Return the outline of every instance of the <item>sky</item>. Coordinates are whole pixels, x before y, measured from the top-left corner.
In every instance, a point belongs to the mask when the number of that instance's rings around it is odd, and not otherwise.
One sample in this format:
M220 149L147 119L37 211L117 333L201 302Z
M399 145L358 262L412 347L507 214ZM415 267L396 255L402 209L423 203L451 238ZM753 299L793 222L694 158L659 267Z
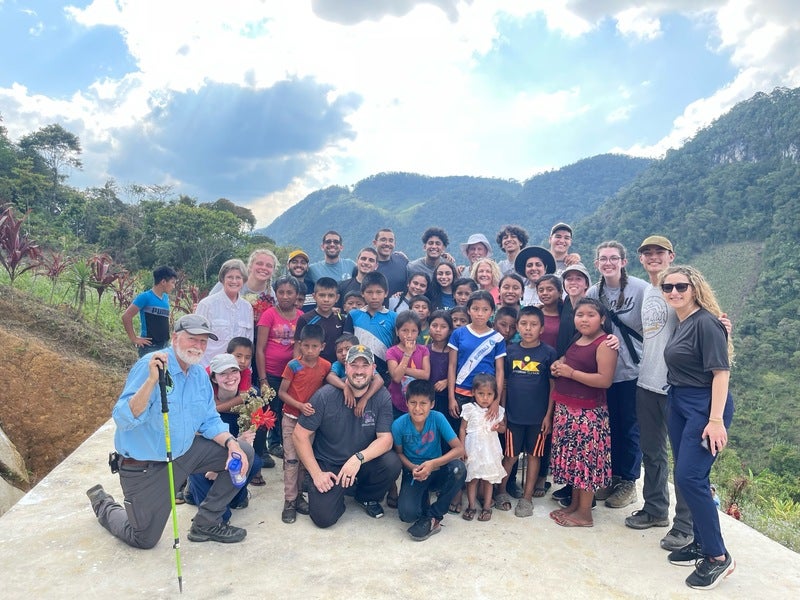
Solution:
M92 2L0 0L0 115L12 141L54 122L81 138L83 170L69 172L68 184L81 188L99 186L113 178L122 190L130 184L172 186L173 191L208 203L223 197L252 210L261 228L314 190L334 185L351 185L376 173L404 171L434 176L468 175L520 180L608 151L660 158L740 101L778 87L800 87L800 16L793 0L235 0L96 0Z

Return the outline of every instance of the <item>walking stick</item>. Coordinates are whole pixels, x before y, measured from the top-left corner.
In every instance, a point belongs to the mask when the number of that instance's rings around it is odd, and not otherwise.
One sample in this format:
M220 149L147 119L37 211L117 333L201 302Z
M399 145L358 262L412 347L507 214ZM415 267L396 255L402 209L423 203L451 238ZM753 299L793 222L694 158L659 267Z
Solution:
M182 574L180 552L180 541L179 537L175 495L175 486L173 476L173 470L171 448L171 443L169 431L168 406L166 384L166 377L164 367L158 367L159 377L159 384L164 425L165 440L167 459L170 496L173 528L174 544L178 581L180 593L182 593Z

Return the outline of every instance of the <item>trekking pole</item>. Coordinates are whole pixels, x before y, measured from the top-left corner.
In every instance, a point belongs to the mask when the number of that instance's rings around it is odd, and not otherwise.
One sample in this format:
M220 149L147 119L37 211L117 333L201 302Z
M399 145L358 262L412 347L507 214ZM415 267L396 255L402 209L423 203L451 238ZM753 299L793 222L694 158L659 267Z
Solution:
M164 425L165 440L167 459L170 497L172 517L175 555L176 561L178 581L180 593L182 593L182 574L180 552L180 541L179 537L175 495L175 486L173 476L173 470L171 448L171 443L169 431L168 408L165 371L163 367L158 366L159 378L159 384Z

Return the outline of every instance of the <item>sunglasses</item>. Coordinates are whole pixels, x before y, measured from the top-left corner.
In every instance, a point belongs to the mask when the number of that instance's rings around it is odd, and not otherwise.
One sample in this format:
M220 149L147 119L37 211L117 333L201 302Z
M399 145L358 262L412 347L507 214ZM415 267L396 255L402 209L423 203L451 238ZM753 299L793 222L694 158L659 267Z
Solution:
M671 293L674 288L677 292L682 293L686 292L692 284L690 283L678 283L674 284L666 283L662 283L660 287L663 293Z

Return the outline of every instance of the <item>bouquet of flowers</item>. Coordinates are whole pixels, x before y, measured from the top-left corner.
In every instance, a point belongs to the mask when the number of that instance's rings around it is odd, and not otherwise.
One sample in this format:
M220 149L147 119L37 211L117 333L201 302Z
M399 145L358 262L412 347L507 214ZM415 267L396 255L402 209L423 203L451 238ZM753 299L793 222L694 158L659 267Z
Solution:
M272 299L265 291L260 293L251 293L244 295L244 299L252 305L253 309L254 320L257 324L263 313L273 305Z
M237 424L241 433L248 430L254 431L259 428L263 427L269 430L275 426L276 420L276 415L272 410L268 408L269 403L275 395L273 391L265 398L257 394L256 390L250 389L243 397L244 402L231 409L233 412L238 414Z

